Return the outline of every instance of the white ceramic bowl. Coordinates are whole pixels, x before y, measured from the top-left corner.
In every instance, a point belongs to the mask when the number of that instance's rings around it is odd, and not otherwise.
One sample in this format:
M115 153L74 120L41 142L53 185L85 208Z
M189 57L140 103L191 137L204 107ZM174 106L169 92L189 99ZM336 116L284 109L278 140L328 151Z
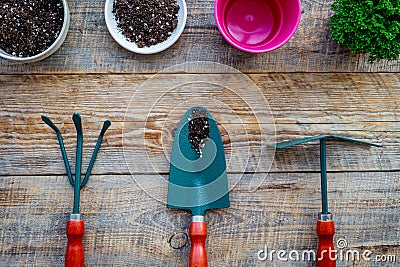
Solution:
M177 41L184 30L187 18L187 8L185 0L177 0L177 4L178 4L180 8L178 12L178 22L177 26L168 39L162 42L152 46L148 47L139 48L136 43L130 42L121 32L118 28L117 25L114 14L112 12L113 8L114 0L106 0L105 7L105 18L107 27L110 33L116 42L129 51L141 54L152 54L160 52L165 50L171 46Z
M62 0L64 11L63 25L60 33L58 37L52 45L47 49L41 53L30 57L17 57L9 54L4 51L5 50L0 49L0 57L16 62L27 63L33 62L37 61L42 60L48 57L58 50L61 46L66 38L70 23L70 14L67 2L66 0Z

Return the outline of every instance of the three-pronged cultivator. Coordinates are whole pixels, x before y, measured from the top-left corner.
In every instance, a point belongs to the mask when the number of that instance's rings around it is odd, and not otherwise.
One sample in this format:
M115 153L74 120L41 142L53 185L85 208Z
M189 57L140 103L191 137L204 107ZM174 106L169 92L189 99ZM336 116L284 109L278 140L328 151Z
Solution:
M81 118L79 114L75 112L72 118L74 122L77 133L76 163L75 178L72 175L69 163L63 141L60 130L56 126L47 116L42 116L42 120L56 132L60 147L63 159L69 182L74 189L74 194L73 211L67 223L66 232L68 238L68 242L65 259L65 267L84 267L84 253L82 244L82 240L84 233L84 223L79 212L80 194L80 189L84 187L87 183L97 156L99 150L106 130L110 127L111 123L108 119L105 121L99 136L93 153L85 175L82 181L81 176L82 158L83 136Z

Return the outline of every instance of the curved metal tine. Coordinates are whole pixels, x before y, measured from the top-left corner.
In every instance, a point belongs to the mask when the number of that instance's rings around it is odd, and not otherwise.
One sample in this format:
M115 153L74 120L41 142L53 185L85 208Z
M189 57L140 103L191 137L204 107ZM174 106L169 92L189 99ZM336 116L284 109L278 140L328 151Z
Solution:
M75 112L72 117L77 133L77 139L76 156L75 177L74 194L74 198L73 213L75 214L79 214L80 191L81 179L82 154L83 142L83 137L82 124L81 117L79 113Z
M51 128L56 132L63 159L69 182L73 188L75 186L75 182L72 176L72 175L68 159L64 145L60 130L59 130L53 122L46 116L42 115L41 117L43 122L45 122Z
M89 164L84 178L81 184L81 188L83 188L87 183L93 167L99 150L105 133L110 126L112 121L106 120L103 125L102 129L99 136Z

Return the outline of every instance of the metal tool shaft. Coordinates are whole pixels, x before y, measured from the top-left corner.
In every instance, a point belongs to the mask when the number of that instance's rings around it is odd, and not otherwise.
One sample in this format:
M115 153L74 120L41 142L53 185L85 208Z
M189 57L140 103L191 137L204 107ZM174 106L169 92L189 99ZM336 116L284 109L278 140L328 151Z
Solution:
M321 190L322 210L322 214L328 214L328 199L327 180L327 176L326 155L326 139L321 139L320 142L320 158L321 178Z
M80 193L81 185L81 176L82 158L83 136L82 129L82 125L80 116L78 113L74 113L73 118L74 123L77 131L77 137L76 158L75 175L74 194L73 213L75 214L79 214Z
M78 137L78 144L76 154L77 159L76 162L75 180L74 189L74 194L73 213L75 214L79 214L80 194L81 184L80 186L81 180L81 167L79 163L78 164L78 160L79 154L81 158L82 156L82 147L80 150L78 147L80 142Z

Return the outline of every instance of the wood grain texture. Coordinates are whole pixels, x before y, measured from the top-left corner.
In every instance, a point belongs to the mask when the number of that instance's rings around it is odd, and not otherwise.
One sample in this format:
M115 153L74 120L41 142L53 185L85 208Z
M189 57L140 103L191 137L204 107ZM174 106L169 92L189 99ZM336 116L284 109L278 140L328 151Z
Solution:
M0 110L3 120L0 130L0 175L44 175L65 173L55 133L39 119L41 114L46 114L58 125L63 134L71 165L74 166L76 135L71 116L74 111L78 111L83 115L84 137L84 171L104 119L110 119L113 123L105 138L93 171L97 174L127 174L131 171L137 173L164 173L169 171L168 158L175 127L185 109L179 105L184 93L175 89L165 94L154 104L151 99L158 95L157 90L148 95L135 94L136 113L130 113L124 123L124 117L129 102L136 91L150 75L2 75L0 79L3 94L0 100ZM400 170L400 149L399 142L400 122L399 111L400 77L395 74L269 74L265 75L250 75L268 101L276 124L276 140L280 141L318 134L335 134L349 136L383 145L385 148L368 148L363 146L333 142L328 143L328 169L332 171L359 171ZM262 107L251 110L242 105L236 94L246 96L246 88L242 88L234 94L228 90L204 94L204 99L208 99L209 94L215 94L228 109L221 109L219 103L210 102L207 106L214 115L224 136L229 172L241 172L246 171L267 172L270 166L268 157L261 159L260 149L268 150L268 146L261 143L260 130L272 131L267 110ZM315 171L319 169L318 146L310 144L277 152L270 171ZM132 159L129 169L125 161L123 138L123 126L125 125L125 150ZM150 154L151 160L136 160ZM135 151L142 147L147 149L135 155ZM167 76L172 80L184 74ZM148 117L146 109L153 108ZM261 120L255 121L255 113ZM140 128L144 124L146 132ZM169 116L175 116L173 121Z
M305 250L316 249L317 239L315 230L317 214L320 210L319 177L316 173L274 173L254 192L249 192L246 187L250 177L245 174L230 194L231 208L207 212L206 217L209 233L207 244L210 266L314 266L311 261L290 262L274 261L258 261L257 252L265 247L271 250ZM164 203L157 201L142 190L129 175L94 175L82 193L81 205L86 231L83 242L87 266L187 266L190 246L185 238L173 241L177 235L186 236L191 216L187 212L167 209ZM34 176L24 177L14 176L0 179L0 240L2 247L0 254L0 266L62 266L66 245L65 226L72 207L72 190L65 176ZM349 249L363 250L371 249L374 256L379 254L400 256L398 223L400 174L396 172L359 172L355 173L336 173L329 177L329 186L330 207L336 223L335 241L341 238L347 239ZM397 266L393 263L340 261L338 266ZM179 242L181 248L173 249L170 242Z
M400 61L383 61L373 64L369 64L365 55L352 54L345 48L340 46L331 39L329 28L329 19L332 14L330 7L334 0L324 1L302 0L302 19L298 30L290 42L283 47L270 53L259 55L252 55L236 50L227 43L220 34L215 24L213 13L213 0L196 0L188 1L188 18L186 28L181 37L176 44L164 52L154 55L137 55L126 50L117 44L108 32L104 18L104 1L96 0L69 0L69 4L71 12L71 26L66 40L61 49L48 59L32 64L13 64L4 60L0 61L0 74L21 73L122 73L154 73L176 64L192 61L210 61L226 64L247 73L290 72L400 72Z

